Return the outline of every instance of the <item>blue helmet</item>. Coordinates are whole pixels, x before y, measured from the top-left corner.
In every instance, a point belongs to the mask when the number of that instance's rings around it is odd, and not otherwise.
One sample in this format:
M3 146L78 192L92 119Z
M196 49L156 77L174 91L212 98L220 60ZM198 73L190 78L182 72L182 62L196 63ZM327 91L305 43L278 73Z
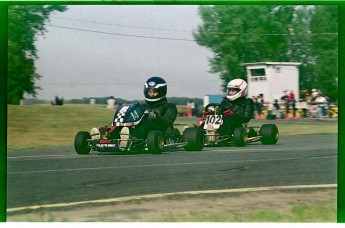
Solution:
M144 86L144 92L145 100L148 102L156 102L166 97L167 91L167 84L165 80L159 77L155 76L150 78L146 81L146 82Z

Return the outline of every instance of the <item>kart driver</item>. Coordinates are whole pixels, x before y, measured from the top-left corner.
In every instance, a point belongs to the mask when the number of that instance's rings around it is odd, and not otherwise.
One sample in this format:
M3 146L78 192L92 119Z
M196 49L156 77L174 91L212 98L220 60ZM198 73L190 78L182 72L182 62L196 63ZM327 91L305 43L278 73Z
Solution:
M173 124L177 116L177 109L176 105L172 103L168 103L166 96L167 92L167 84L165 80L159 77L154 76L148 79L144 85L144 94L146 103L141 106L148 111L148 121L144 121L142 126L132 135L146 138L149 131L154 130L160 130L165 134L169 135L173 134Z
M250 98L246 98L248 85L244 80L240 79L233 79L228 83L227 88L227 96L223 98L220 104L224 107L223 114L223 123L219 130L222 134L228 135L232 135L235 128L240 127L245 123L249 122L253 118L254 112L254 101Z

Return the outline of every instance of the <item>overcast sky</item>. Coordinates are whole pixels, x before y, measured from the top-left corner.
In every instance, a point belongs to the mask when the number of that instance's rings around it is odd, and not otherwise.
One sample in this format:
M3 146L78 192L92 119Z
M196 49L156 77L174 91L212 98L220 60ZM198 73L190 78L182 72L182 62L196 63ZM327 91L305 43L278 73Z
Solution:
M38 91L38 98L52 100L56 94L67 99L89 97L98 97L113 96L126 99L143 99L143 84L151 76L162 76L168 83L168 97L202 97L207 94L221 94L221 82L218 75L208 73L209 69L209 63L208 58L213 55L208 49L198 46L193 39L192 32L201 22L198 13L198 6L186 5L164 6L152 5L132 6L134 5L90 6L83 6L68 6L68 10L62 13L57 12L52 15L47 31L43 36L39 36L36 43L39 58L36 63L37 71L42 77L37 83L43 90Z

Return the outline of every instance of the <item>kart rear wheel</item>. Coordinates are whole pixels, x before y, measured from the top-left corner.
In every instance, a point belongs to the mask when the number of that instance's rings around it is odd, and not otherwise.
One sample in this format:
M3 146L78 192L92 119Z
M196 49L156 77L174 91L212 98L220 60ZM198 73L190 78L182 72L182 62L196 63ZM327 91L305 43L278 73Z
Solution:
M150 131L147 138L147 145L149 153L154 154L159 154L162 152L164 145L164 136L162 132L157 130L153 130L155 131Z
M247 136L247 131L242 127L238 127L234 129L233 137L233 141L236 147L242 147L246 145Z
M187 151L200 151L203 149L204 145L204 131L201 129L196 127L192 127L190 128L186 128L184 132L183 133L183 137L187 144L184 148Z
M261 141L262 144L276 144L278 140L279 136L279 132L277 126L274 124L263 124L260 129Z
M87 132L81 131L80 133L79 131L75 137L74 145L75 151L79 154L89 154L91 148L89 144L88 139L91 139L91 136L89 132Z

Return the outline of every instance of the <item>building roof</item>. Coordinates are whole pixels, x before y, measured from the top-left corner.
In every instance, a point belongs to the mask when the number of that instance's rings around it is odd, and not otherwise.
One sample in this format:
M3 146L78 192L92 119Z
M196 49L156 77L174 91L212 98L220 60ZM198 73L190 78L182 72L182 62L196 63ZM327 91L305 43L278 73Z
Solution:
M286 66L288 65L297 66L302 64L298 62L257 62L255 63L243 63L239 66L244 66L259 65L284 65Z

